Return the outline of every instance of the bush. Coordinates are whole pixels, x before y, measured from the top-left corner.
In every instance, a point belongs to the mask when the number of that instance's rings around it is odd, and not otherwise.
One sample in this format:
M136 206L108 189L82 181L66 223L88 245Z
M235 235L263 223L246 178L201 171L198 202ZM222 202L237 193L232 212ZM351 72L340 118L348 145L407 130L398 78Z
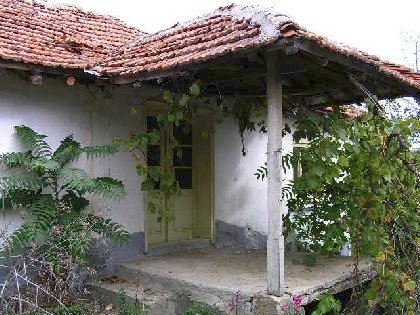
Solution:
M128 232L119 224L87 210L89 205L88 196L95 196L117 202L127 194L122 182L109 177L90 177L84 170L68 166L83 155L89 159L101 157L118 152L120 145L117 140L112 145L84 147L71 136L65 137L54 152L45 140L46 136L37 133L27 126L16 126L15 130L23 145L28 149L24 152L14 152L0 155L0 163L7 167L6 174L0 178L0 195L5 201L5 205L19 211L27 212L27 218L23 224L3 241L0 246L1 253L10 259L10 272L6 281L10 289L3 291L0 307L6 308L16 288L19 292L19 308L22 308L21 292L23 288L19 284L19 279L35 290L37 304L40 293L50 296L50 301L57 303L55 293L61 298L66 291L70 289L81 273L81 267L90 265L88 254L95 236L99 235L120 243L126 243L129 238ZM30 277L36 274L43 285L39 285ZM24 301L25 306L35 307L29 301ZM68 308L64 307L68 313Z

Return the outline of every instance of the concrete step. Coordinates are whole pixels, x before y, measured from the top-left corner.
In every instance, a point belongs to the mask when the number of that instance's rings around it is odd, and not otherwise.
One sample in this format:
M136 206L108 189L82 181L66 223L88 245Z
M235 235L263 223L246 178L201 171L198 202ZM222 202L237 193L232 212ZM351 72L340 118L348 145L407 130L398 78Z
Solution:
M146 288L160 292L171 292L177 296L189 301L200 302L220 311L223 314L229 313L230 304L237 291L233 289L220 286L210 286L198 281L189 281L173 276L166 269L158 273L154 270L149 270L146 268L141 269L141 260L134 262L130 262L120 263L117 267L117 273L118 277L128 282L137 282L142 288ZM247 300L252 300L252 296L246 292L241 292L242 299Z
M139 287L132 282L113 276L93 283L91 284L92 290L96 298L106 305L112 304L114 309L118 307L120 294L122 294L122 290L124 290L126 301L131 304L136 304L140 306L144 305L148 315L167 315L182 314L188 307L191 303L188 301L182 301L177 296L172 293L154 290L147 288Z

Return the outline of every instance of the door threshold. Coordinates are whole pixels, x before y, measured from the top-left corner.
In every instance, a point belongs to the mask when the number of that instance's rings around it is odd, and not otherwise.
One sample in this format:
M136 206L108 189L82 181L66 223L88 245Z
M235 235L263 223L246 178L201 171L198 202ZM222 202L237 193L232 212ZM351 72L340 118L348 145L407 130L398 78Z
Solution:
M212 243L211 239L191 239L193 240L178 241L166 243L151 245L149 246L148 251L143 254L146 256L159 256L167 254L185 251L197 250L198 249L211 247Z

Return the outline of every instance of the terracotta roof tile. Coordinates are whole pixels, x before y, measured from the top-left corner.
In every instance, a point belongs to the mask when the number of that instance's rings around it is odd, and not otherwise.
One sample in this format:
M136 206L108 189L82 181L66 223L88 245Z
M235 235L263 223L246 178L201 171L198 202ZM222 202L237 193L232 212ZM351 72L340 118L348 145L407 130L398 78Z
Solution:
M324 37L315 34L299 26L286 16L250 6L246 7L232 5L218 9L214 12L194 20L151 35L147 35L112 17L86 12L71 6L50 6L38 1L24 0L0 0L0 59L45 66L72 69L81 69L88 68L98 74L106 76L139 77L161 71L174 70L178 67L201 62L217 57L247 49L268 46L283 38L303 38L340 55L345 55L374 66L386 76L393 77L414 88L420 89L420 75L405 67L381 60L377 57L333 42Z
M72 6L52 6L39 1L21 0L0 0L0 59L11 61L27 63L51 67L59 67L69 69L82 69L93 65L113 50L145 33L127 25L115 18L84 11Z
M231 5L219 9L212 13L194 20L142 38L126 45L100 62L95 69L98 73L107 76L140 77L156 71L173 70L180 66L196 63L240 50L269 45L283 38L304 38L314 42L318 45L339 54L355 58L363 62L377 67L377 70L388 76L394 77L412 87L420 89L420 76L408 68L381 60L377 57L333 42L322 36L317 35L301 27L292 21L286 16L263 10L257 7Z
M323 36L318 35L301 27L295 23L291 22L286 24L281 27L283 37L301 37L312 41L319 46L326 48L338 54L339 54L355 58L361 61L376 67L378 71L384 73L385 75L393 77L415 88L420 89L420 74L405 66L382 60L378 57L345 45L336 43Z

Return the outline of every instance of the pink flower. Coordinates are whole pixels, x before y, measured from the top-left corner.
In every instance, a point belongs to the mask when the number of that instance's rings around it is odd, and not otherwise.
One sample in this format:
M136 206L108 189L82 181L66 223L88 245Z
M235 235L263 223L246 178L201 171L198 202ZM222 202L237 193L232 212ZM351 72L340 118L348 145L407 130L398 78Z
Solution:
M293 301L294 308L296 312L300 312L302 308L301 309L301 305L303 298L303 296L301 295L296 295L292 297Z

